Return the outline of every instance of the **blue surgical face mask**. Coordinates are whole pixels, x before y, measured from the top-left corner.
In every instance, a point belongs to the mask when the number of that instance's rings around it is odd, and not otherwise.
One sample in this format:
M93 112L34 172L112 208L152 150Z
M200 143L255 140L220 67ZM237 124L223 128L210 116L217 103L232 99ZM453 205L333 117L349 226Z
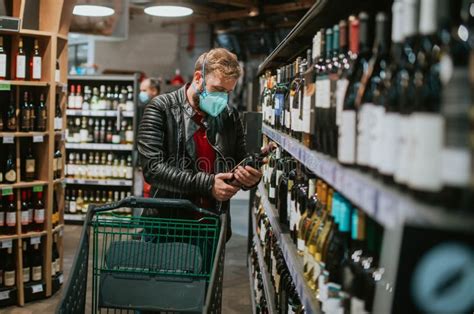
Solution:
M142 90L139 94L139 100L143 103L145 104L149 102L150 98L147 92L143 91Z
M198 91L196 85L192 84L194 89L199 96L199 105L200 109L208 114L213 117L217 117L227 106L228 102L228 92L208 92L206 89L205 79L205 75L204 68L205 62L204 60L202 69L203 85L203 91Z

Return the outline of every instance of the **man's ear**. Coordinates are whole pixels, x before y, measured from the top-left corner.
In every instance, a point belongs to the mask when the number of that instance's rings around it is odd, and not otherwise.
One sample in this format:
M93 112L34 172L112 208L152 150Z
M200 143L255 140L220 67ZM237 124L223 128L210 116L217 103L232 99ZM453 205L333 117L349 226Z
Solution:
M202 72L200 71L195 71L193 77L193 82L191 83L195 84L196 88L199 90L203 89L202 88L203 79L202 78Z

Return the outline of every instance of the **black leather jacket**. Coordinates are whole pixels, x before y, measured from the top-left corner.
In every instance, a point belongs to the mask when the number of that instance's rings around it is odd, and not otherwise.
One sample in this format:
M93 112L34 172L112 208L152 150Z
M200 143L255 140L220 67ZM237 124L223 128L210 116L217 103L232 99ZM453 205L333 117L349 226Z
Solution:
M198 127L192 118L194 112L186 97L186 86L173 92L155 97L146 107L139 128L137 146L140 161L145 179L152 187L152 193L155 197L195 199L201 196L212 198L211 190L214 182L214 175L198 171L196 167L196 157L193 136ZM207 116L203 122L207 127L206 133L209 142L216 152L215 173L228 172L247 155L245 147L245 138L242 123L236 109L227 107L217 118ZM163 216L185 218L186 213L160 212L150 209L144 209L143 216ZM228 211L230 202L216 202L215 212ZM229 216L227 237L229 238L231 233L230 222L230 214Z

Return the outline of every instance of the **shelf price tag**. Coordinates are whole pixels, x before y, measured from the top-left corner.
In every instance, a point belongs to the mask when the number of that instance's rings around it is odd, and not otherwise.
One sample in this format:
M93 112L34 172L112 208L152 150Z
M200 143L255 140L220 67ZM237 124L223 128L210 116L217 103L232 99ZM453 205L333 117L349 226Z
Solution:
M12 240L10 239L6 240L4 240L0 242L0 248L12 248Z
M41 185L36 185L34 186L33 187L33 192L42 192L43 190L43 186Z
M58 278L60 284L63 284L64 280L64 277L62 273Z
M31 288L32 288L32 292L33 294L42 292L44 291L43 289L43 285L41 284L35 284L37 285L32 285Z
M2 196L6 196L14 194L13 193L13 189L10 187L4 187L6 188L2 188Z
M14 142L14 136L12 135L4 135L3 138L3 144L13 144Z
M43 135L37 135L33 136L33 142L36 143L41 143L45 140L44 139Z
M6 290L8 291L4 291L0 292L0 300L6 300L10 298L10 290Z
M37 236L39 237L33 237L30 239L30 243L31 245L40 244L41 242L41 237Z
M3 82L1 83L0 84L0 91L10 91L11 89L11 84L8 82Z

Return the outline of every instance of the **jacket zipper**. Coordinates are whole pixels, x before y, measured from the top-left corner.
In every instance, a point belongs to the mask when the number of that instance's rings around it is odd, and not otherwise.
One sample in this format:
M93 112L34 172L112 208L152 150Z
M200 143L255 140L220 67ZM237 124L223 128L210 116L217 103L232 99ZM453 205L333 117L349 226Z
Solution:
M225 159L223 153L215 146L209 141L208 135L208 131L207 127L205 133L206 135L206 139L211 147L219 154L224 161L225 163ZM217 203L218 201L218 205L219 213L222 209L222 202L216 200ZM227 171L227 165L225 165L225 171Z

